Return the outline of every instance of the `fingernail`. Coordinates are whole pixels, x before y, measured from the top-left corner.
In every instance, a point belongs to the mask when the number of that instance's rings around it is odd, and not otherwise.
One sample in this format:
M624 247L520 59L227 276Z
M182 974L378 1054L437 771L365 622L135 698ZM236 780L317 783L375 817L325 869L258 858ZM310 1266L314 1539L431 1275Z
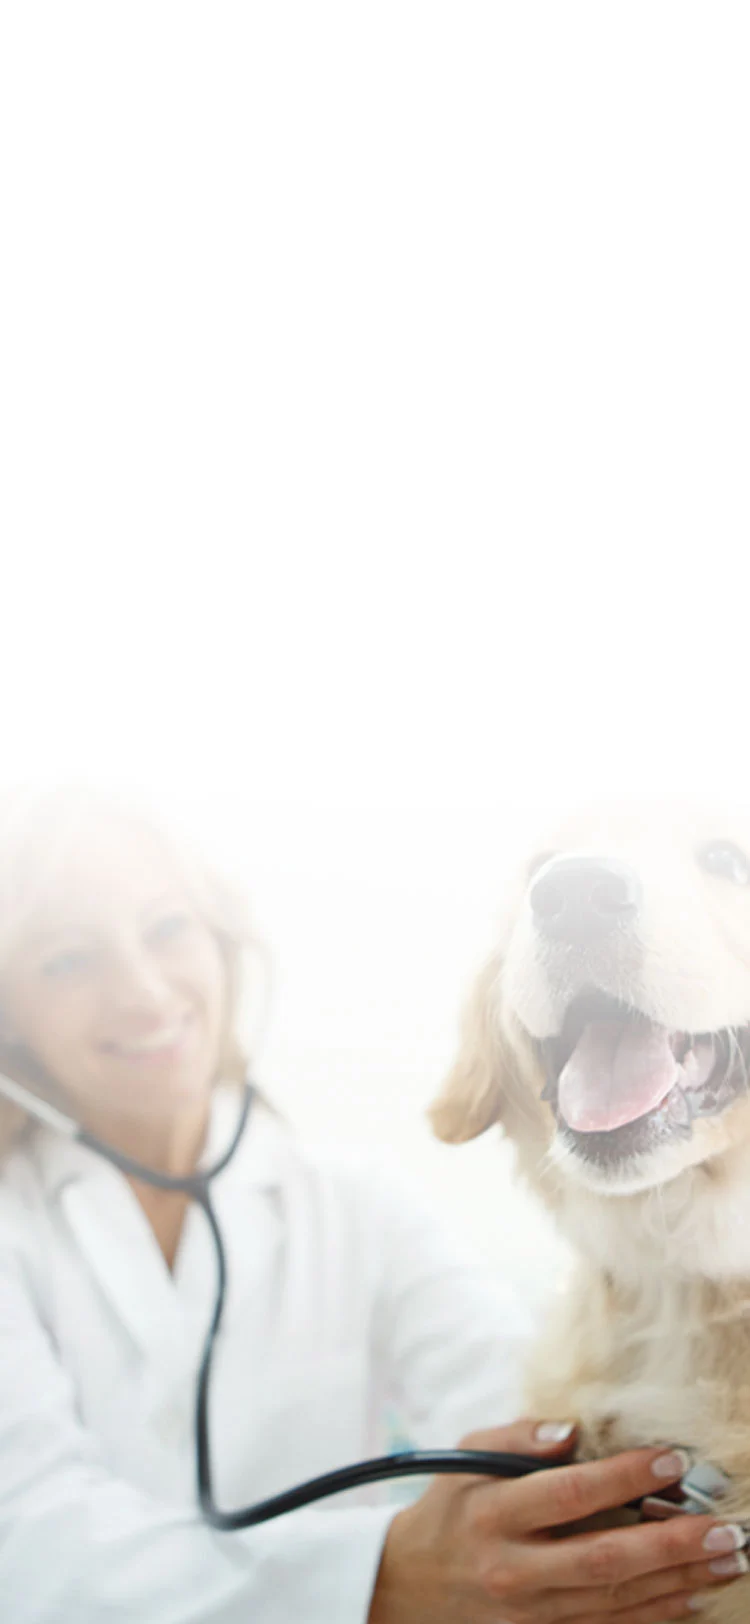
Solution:
M698 1611L703 1609L709 1605L714 1599L713 1595L709 1592L702 1592L689 1597L686 1604L689 1610Z
M715 1525L706 1535L703 1541L703 1547L706 1551L716 1553L742 1550L747 1542L747 1531L739 1525L731 1524Z
M535 1440L540 1443L561 1443L571 1437L576 1427L576 1423L562 1423L546 1422L538 1425L535 1430Z
M710 1563L710 1571L718 1577L730 1577L750 1573L750 1562L744 1552L738 1551L732 1556L724 1557Z
M654 1475L661 1479L678 1479L683 1477L689 1469L691 1464L691 1458L687 1452L682 1450L676 1450L666 1454L662 1455L655 1459L651 1468Z

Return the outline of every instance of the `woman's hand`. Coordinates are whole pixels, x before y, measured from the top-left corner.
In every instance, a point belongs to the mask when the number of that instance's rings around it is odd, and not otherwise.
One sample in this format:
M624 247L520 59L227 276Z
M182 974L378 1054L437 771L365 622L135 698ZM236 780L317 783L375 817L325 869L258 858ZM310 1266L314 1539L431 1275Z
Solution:
M593 1463L561 1466L514 1481L471 1477L437 1477L420 1499L397 1515L389 1528L367 1624L554 1624L565 1619L597 1624L616 1618L620 1624L654 1624L691 1615L690 1598L732 1576L712 1569L711 1561L735 1562L735 1572L744 1571L732 1531L712 1518L691 1515L602 1532L549 1537L548 1530L559 1529L663 1488L683 1475L681 1460L656 1449L634 1451ZM574 1440L545 1443L532 1422L522 1420L512 1426L470 1435L461 1448L544 1454L552 1460L566 1458ZM704 1541L713 1530L713 1541L707 1550Z

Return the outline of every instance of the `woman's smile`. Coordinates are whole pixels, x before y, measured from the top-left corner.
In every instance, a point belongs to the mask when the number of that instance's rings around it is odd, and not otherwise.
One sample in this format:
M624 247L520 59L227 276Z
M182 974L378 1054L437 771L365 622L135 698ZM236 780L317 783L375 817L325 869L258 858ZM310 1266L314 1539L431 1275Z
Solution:
M130 1064L164 1064L180 1058L191 1041L195 1038L198 1018L194 1011L186 1011L180 1015L142 1034L106 1040L99 1046L103 1053Z

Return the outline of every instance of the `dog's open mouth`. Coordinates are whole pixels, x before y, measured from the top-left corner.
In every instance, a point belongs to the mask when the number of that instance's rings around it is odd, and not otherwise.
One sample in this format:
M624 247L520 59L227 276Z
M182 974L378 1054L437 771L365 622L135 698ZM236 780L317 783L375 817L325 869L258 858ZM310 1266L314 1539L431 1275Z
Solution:
M635 1010L595 991L579 996L569 1008L560 1034L541 1045L548 1079L544 1094L556 1113L559 1129L580 1155L602 1164L638 1157L675 1138L691 1136L695 1119L719 1114L747 1087L750 1056L750 1029L698 1034L667 1030Z

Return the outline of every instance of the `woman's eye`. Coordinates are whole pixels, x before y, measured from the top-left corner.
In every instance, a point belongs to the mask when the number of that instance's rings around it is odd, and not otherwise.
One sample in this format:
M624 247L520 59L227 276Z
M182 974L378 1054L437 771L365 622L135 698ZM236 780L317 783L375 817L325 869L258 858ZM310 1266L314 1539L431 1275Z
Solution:
M707 873L730 881L739 886L750 886L750 859L735 843L724 841L716 841L706 844L698 853L698 862Z
M71 977L85 972L93 965L93 951L81 948L61 951L49 957L42 965L42 972L46 977L57 978Z
M150 928L148 934L151 941L156 943L169 942L185 933L189 928L192 922L191 916L186 912L174 911L159 918Z

